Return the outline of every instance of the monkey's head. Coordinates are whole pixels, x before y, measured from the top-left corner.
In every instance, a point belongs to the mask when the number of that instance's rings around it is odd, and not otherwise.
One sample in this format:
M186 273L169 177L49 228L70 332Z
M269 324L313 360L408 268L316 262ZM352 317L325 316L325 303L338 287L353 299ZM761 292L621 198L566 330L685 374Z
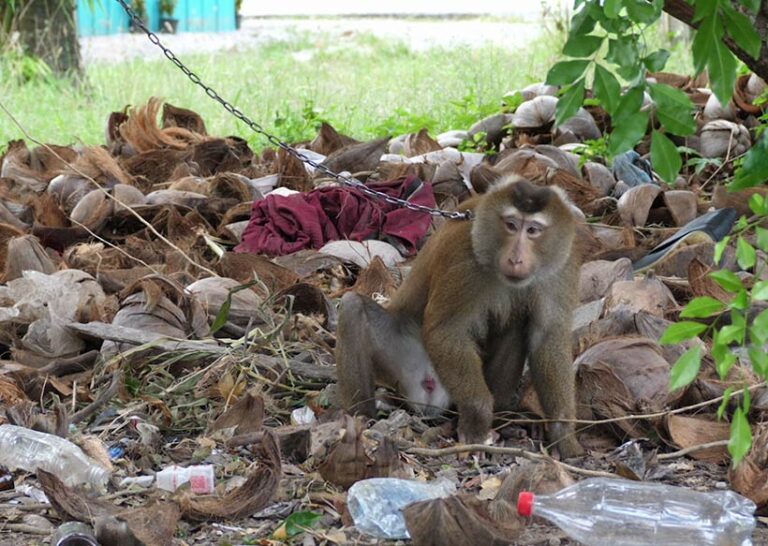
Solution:
M559 272L565 265L571 255L576 226L576 220L565 192L556 186L540 187L515 175L501 180L482 196L476 207L472 228L472 245L476 258L481 265L495 270L503 281L516 287L524 287L535 280L544 279Z

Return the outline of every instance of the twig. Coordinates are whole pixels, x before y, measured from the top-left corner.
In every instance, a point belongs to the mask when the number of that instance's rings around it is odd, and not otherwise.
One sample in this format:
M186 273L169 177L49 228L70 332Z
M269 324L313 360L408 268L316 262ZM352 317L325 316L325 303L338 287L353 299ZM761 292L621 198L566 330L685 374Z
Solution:
M411 447L404 450L408 454L425 456L430 457L437 457L457 454L469 452L481 452L490 454L513 455L536 461L545 461L552 462L571 472L587 476L616 478L618 476L614 473L584 469L565 463L558 461L547 455L532 452L519 448L495 446L489 446L482 444L466 444L443 448L439 448L435 449Z
M116 371L108 388L102 392L98 398L93 402L73 415L70 421L73 425L89 417L93 414L102 406L111 400L118 392L123 375L123 371Z
M668 460L684 456L691 453L719 447L724 447L729 444L729 440L720 440L711 442L692 446L674 452L657 455L657 460Z
M8 523L0 525L0 533L7 531L10 531L18 533L23 533L41 535L49 535L51 531L37 526L25 524L17 524Z
M101 187L94 179L81 171L58 154L54 149L30 135L26 129L5 106L0 100L0 107L19 129L23 133L26 138L39 146L42 146L75 172L95 185L97 189L104 193L110 199L111 199L125 208L159 239L176 251L190 264L206 272L215 277L219 276L217 273L203 265L196 262L177 246L159 232L146 220L131 207L127 205ZM86 228L88 232L115 249L140 263L144 263L139 259L127 254L124 250L101 238Z

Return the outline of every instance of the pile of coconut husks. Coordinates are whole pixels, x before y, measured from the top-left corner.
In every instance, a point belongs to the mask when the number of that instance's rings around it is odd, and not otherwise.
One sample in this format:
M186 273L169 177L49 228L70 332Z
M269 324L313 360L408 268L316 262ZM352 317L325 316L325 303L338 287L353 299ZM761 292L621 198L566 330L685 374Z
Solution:
M502 174L517 173L539 184L557 184L570 195L586 219L578 236L585 250L573 336L583 446L589 454L566 465L543 453L539 403L526 380L521 390L519 412L505 417L493 452L480 459L454 452L456 419L428 420L386 403L378 421L351 418L338 409L333 356L338 300L351 289L385 302L400 283L423 240L444 221L358 194L284 150L253 151L241 136L212 137L198 114L156 99L121 112L106 113L106 142L102 146L8 143L0 162L0 421L68 438L111 473L107 491L67 485L53 473L0 469L0 544L40 543L62 522L76 520L90 525L101 544L269 544L283 540L306 544L377 543L351 524L345 489L360 479L374 477L445 478L457 488L451 497L414 504L405 511L411 537L416 544L574 544L557 528L519 518L512 508L520 488L549 493L588 475L616 475L707 490L733 488L757 503L760 515L768 513L768 425L768 389L751 389L754 449L742 465L729 470L729 423L716 416L724 393L760 384L754 372L738 365L722 380L707 352L697 379L687 388L669 392L671 366L688 347L710 344L708 338L661 346L658 339L686 302L703 294L727 302L728 295L711 278L714 246L749 209L750 196L766 187L733 193L725 191L739 157L752 146L764 107L753 104L766 85L755 76L740 77L732 104L722 106L700 80L668 74L649 75L686 91L697 106L698 134L678 144L687 149L684 168L673 186L660 181L649 164L650 136L608 164L583 142L599 138L610 126L610 118L598 105L584 108L562 126L554 126L557 89L541 84L523 89L521 106L444 134L412 133L360 143L323 122L312 142L294 143L301 156L398 197L423 196L423 204L449 210L472 194L484 192ZM172 466L213 465L213 489L202 491L185 486L170 492L154 484L155 474ZM765 256L759 249L756 268L742 272L730 246L720 263L747 283L766 279ZM763 519L755 539L768 541ZM338 207L351 194L356 207Z

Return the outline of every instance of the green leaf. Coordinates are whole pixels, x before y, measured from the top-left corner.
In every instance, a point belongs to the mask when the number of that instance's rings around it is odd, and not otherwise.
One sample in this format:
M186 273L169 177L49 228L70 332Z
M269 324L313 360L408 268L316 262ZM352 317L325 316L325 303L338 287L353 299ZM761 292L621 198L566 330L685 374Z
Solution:
M692 114L694 107L690 97L682 91L665 84L657 84L650 85L649 91L656 104L656 113L659 120L668 131L681 136L685 136L694 133L696 129L696 124Z
M644 95L644 91L642 87L633 87L624 93L619 100L619 104L616 112L612 119L612 123L614 126L622 123L622 121L638 113L643 104Z
M756 263L756 250L743 237L739 236L737 243L736 255L739 266L744 270L752 268Z
M749 308L749 298L748 293L745 289L741 289L737 294L731 301L729 305L734 310L739 310L743 311Z
M768 336L768 309L764 310L756 316L752 323L752 328L758 330L761 336Z
M717 416L718 420L722 420L724 418L725 412L728 407L734 388L733 386L729 386L724 392L722 396L723 396L723 400L720 405L717 411Z
M669 390L672 391L679 389L688 385L695 380L699 372L702 356L702 347L699 345L696 346L682 354L670 371L670 383Z
M718 340L724 344L729 344L733 342L742 343L746 330L742 325L731 324L723 327L719 330Z
M730 236L726 236L716 243L714 251L714 260L715 264L719 264L722 258L722 256L731 238Z
M768 212L766 209L766 200L764 196L758 193L754 193L750 198L748 202L749 207L755 214L760 215L764 215Z
M748 354L753 368L758 374L764 378L768 377L768 352L752 346L748 351Z
M717 11L718 4L718 0L698 0L695 4L695 11L694 15L693 22L698 22L705 18L709 18L714 17Z
M232 292L230 291L215 318L210 330L210 334L213 334L222 328L227 322L229 318L231 308L232 300Z
M705 18L696 33L692 45L692 49L695 73L699 74L703 72L714 52L714 44L719 41L724 32L722 24L717 16L713 15Z
M756 229L756 242L758 247L764 252L768 252L768 229L763 228L758 226Z
M585 71L590 61L586 60L570 60L556 63L549 71L545 82L551 85L565 85L573 83L581 77Z
M625 6L627 10L627 13L632 20L638 23L646 24L650 24L660 17L661 13L661 4L649 2L645 0L625 0Z
M648 112L641 111L621 119L620 123L615 121L613 131L610 135L609 144L609 150L612 155L616 155L632 148L645 134L647 129L649 116Z
M736 74L737 62L732 52L719 39L713 43L713 52L710 56L707 65L709 71L711 86L714 93L721 104L728 104L731 99L736 78Z
M752 444L752 432L746 415L742 408L738 407L735 411L731 425L731 434L728 445L728 450L733 459L733 467L737 466L749 452Z
M556 115L555 124L560 125L575 114L582 105L585 92L585 81L582 77L579 81L569 87L559 99L556 108Z
M761 0L740 0L740 3L750 11L755 14L759 9L761 4Z
M620 85L616 77L608 70L599 64L596 63L594 77L594 90L595 94L605 108L610 114L614 113L619 102L621 90Z
M768 180L768 163L765 159L768 155L768 133L765 133L760 139L749 151L745 157L743 162L736 172L735 180L729 184L728 190L735 191L750 187L757 186Z
M680 317L685 318L704 318L712 316L722 311L726 308L726 305L717 299L707 296L701 296L693 299L685 306L680 314Z
M297 535L314 526L322 517L322 515L308 511L294 512L284 520L284 522L286 533L289 538Z
M618 39L610 39L608 52L606 56L606 60L621 67L628 67L637 64L638 56L635 41L626 36Z
M751 296L753 300L768 300L768 281L758 281L753 287L751 291Z
M670 56L670 52L665 49L660 49L642 59L643 63L650 72L658 72L662 70Z
M709 274L710 277L726 290L730 292L735 293L743 289L743 284L740 278L734 273L728 270L719 270Z
M590 10L585 6L584 8L576 12L571 19L570 34L577 34L586 35L594 29L596 22L594 18L590 14Z
M572 57L588 57L597 51L600 47L605 37L590 35L573 34L572 32L563 48L563 53Z
M723 6L729 6L729 9L724 9L723 13L725 17L725 25L729 35L736 43L754 59L758 59L761 48L761 41L760 36L755 29L754 25L748 17L732 8L728 3Z
M621 0L605 0L603 9L605 14L608 18L613 19L617 18L622 7L622 3Z
M660 175L662 179L671 184L675 181L682 165L682 160L679 153L676 148L675 144L665 135L659 131L654 130L652 134L651 151L651 158L653 169Z
M659 342L661 344L675 344L695 337L707 329L707 325L698 322L688 321L680 321L669 326L663 334Z

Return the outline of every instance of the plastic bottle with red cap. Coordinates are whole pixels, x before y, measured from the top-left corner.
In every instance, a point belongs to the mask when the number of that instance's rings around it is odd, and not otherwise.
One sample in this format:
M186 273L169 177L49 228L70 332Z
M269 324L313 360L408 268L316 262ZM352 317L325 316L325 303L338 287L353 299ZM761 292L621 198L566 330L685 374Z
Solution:
M653 483L603 478L592 478L577 483L551 495L535 495L531 492L521 492L518 499L518 513L523 516L540 516L557 525L570 536L588 546L752 546L751 536L756 524L753 514L756 508L752 501L732 491L699 492L680 487Z

